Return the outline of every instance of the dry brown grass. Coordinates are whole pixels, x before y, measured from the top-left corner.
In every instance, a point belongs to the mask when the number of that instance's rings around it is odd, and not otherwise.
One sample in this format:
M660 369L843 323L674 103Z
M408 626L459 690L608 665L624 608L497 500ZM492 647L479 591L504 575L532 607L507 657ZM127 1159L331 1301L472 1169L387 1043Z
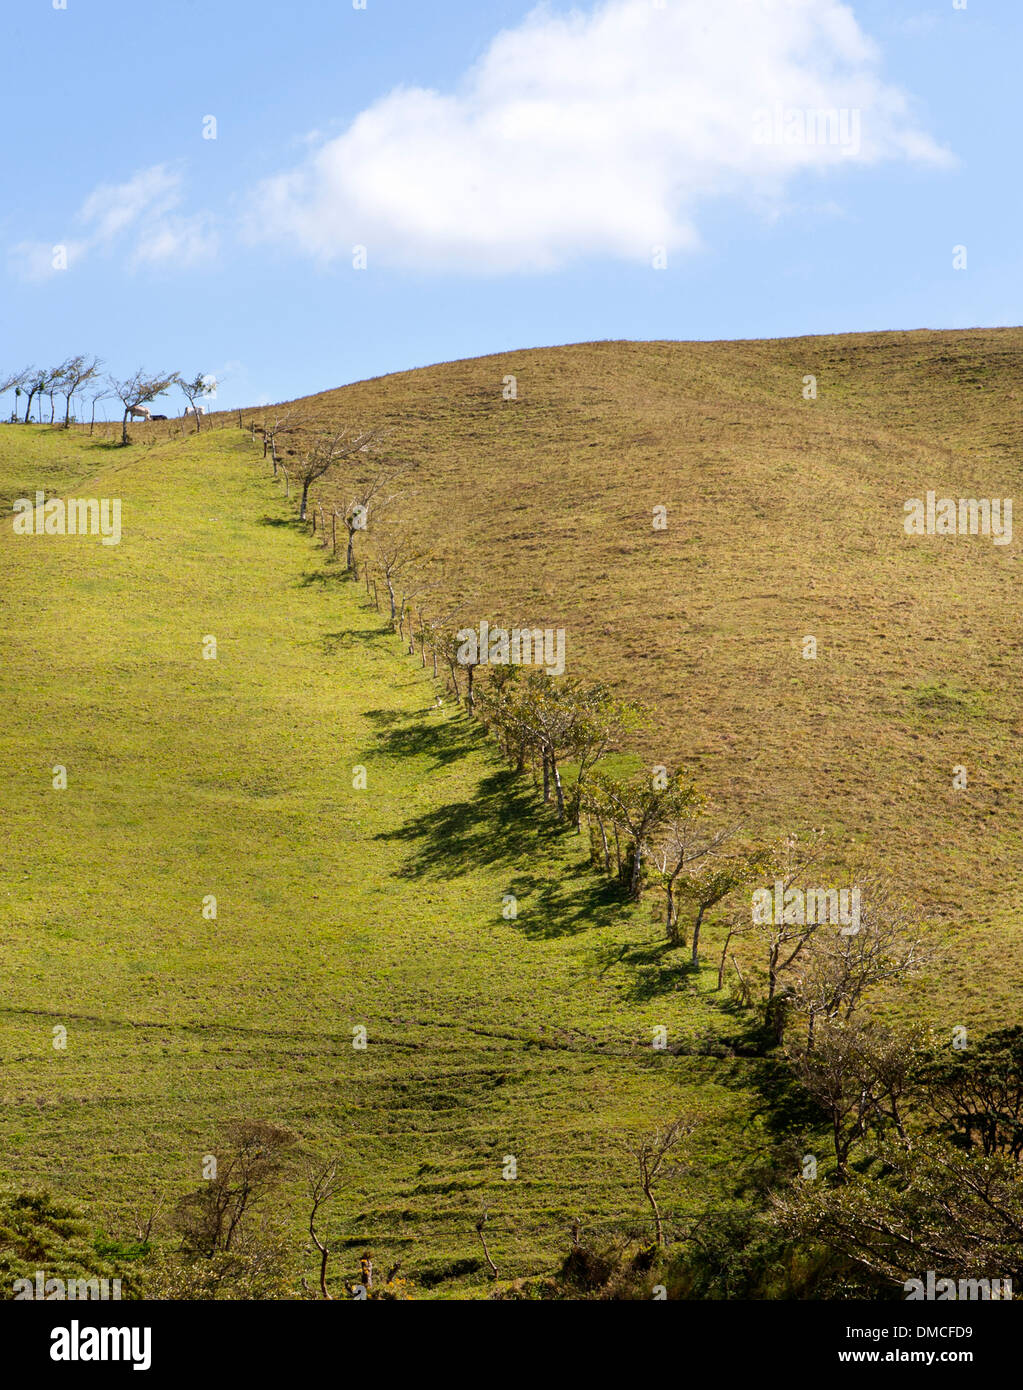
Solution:
M691 766L705 786L763 836L823 824L833 837L835 871L881 866L931 920L949 924L955 945L935 1007L991 1022L1009 1017L1023 974L1023 935L1015 899L1021 864L1020 542L1000 548L984 537L906 538L902 502L932 489L940 496L1020 497L1022 329L860 335L739 343L595 343L502 354L375 379L295 402L290 407L307 432L343 418L355 426L386 425L390 455L414 461L404 500L388 522L410 526L428 549L433 612L461 600L460 621L524 622L567 629L569 673L610 676L623 694L645 701L654 718L636 747L646 760ZM952 765L966 764L970 786L952 791ZM804 635L819 639L817 661L801 658ZM653 507L668 506L668 530L652 529ZM818 400L802 399L802 378L817 376ZM316 494L329 511L344 479ZM502 380L517 377L518 400L503 400Z

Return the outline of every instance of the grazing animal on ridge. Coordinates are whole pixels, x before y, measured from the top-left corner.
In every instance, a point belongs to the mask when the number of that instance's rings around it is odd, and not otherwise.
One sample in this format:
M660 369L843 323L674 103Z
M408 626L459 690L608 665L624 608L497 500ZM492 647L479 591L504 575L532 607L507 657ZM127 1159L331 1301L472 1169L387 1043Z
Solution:
M128 407L128 412L129 417L138 417L148 422L152 418L151 413L148 407L143 405L137 405Z

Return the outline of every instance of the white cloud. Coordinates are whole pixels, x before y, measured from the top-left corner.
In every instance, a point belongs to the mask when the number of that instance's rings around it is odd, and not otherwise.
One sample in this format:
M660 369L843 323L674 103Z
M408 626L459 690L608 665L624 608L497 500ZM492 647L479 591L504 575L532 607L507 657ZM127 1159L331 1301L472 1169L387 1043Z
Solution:
M263 182L246 227L250 238L282 241L326 263L365 243L372 263L432 270L547 270L591 254L648 261L654 245L675 251L699 245L696 215L710 198L748 195L759 206L783 203L787 183L800 171L890 159L937 164L952 160L911 118L907 96L879 76L880 55L841 0L668 0L662 9L649 0L606 0L590 11L558 14L544 5L517 27L500 33L453 94L411 87L395 90L362 112L341 135L328 139L298 166ZM755 118L771 112L770 127L782 129L776 116L825 109L859 113L856 144L757 143Z
M91 227L91 239L97 244L106 244L144 218L151 223L179 204L181 199L181 176L162 165L157 165L140 172L124 183L117 185L104 184L97 187L87 198L77 214L78 220Z
M210 216L203 213L186 216L175 212L183 199L182 174L157 164L136 174L122 184L99 184L84 201L73 219L83 234L75 239L52 245L41 241L24 241L11 248L8 261L13 272L26 280L40 281L78 264L89 254L113 249L131 234L134 248L126 255L130 268L168 262L185 267L210 258L216 251L216 238ZM56 253L63 247L63 258Z
M167 215L141 230L131 261L133 269L142 265L169 264L183 268L209 261L216 255L218 240L209 215L202 212L189 216Z

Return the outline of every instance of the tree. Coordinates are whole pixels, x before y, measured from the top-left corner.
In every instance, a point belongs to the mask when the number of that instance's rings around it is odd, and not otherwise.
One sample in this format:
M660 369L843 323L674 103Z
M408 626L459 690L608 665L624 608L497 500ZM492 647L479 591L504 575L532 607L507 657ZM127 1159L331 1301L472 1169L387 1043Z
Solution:
M375 513L382 513L396 500L399 494L380 495L408 468L407 464L385 466L380 469L370 481L360 486L353 486L345 495L337 514L341 519L347 534L345 569L353 573L355 565L355 539L358 532L367 530L371 503Z
M267 417L264 417L264 424L259 428L263 436L263 457L266 458L268 451L271 456L275 476L278 468L277 442L279 438L294 432L296 427L290 423L291 415L290 411L282 415L278 413L274 415L271 422L267 424Z
M320 1209L328 1204L340 1189L341 1181L339 1170L340 1159L335 1157L310 1170L308 1190L310 1206L308 1225L310 1237L320 1256L319 1282L322 1298L330 1301L333 1297L327 1289L326 1278L328 1265L332 1250L327 1237L318 1227Z
M344 459L361 452L367 452L380 432L374 429L356 433L347 426L323 432L316 437L308 451L297 465L296 472L302 487L300 507L300 520L306 520L308 495L312 483L324 477Z
M638 902L642 891L642 862L650 853L654 838L663 825L685 818L698 794L692 783L677 775L665 775L663 780L641 773L626 782L596 773L584 793L584 804L601 822L609 821L616 827L616 850L619 879L623 878L623 864L618 845L617 830L623 829L631 840L632 859L629 871L629 893Z
M790 1239L810 1239L851 1260L879 1278L906 1290L910 1281L919 1281L921 1297L927 1270L973 1283L972 1297L984 1297L982 1280L1023 1280L1023 1188L1017 1163L1003 1155L987 1157L974 1150L965 1153L944 1141L932 1138L918 1141L910 1147L891 1137L877 1147L874 1163L862 1173L850 1173L841 1185L798 1179L790 1190L774 1197L774 1219Z
M23 390L36 373L36 369L30 366L10 373L5 377L0 377L0 396L11 390L15 390L15 403L12 409L12 420L17 421L17 402Z
M29 389L25 392L27 399L26 403L25 422L29 422L33 398L41 395L45 388L48 376L46 369L34 370L27 384Z
M204 373L198 373L193 380L188 381L178 375L175 382L186 399L194 414L196 423L196 433L200 432L202 416L198 407L199 401L206 398L210 393L209 375Z
M204 1257L231 1250L246 1218L265 1200L280 1179L285 1151L295 1143L295 1136L287 1129L267 1122L246 1120L233 1122L226 1127L227 1153L218 1161L216 1176L206 1181L201 1188L179 1204L179 1221L187 1248Z
M49 370L46 376L43 391L49 398L51 410L49 423L53 425L55 417L55 396L62 388L65 376L71 365L71 360L69 359L59 365Z
M414 538L404 530L398 530L378 539L374 547L374 553L383 574L389 597L391 622L396 628L398 619L398 608L396 585L424 555Z
M62 367L59 388L61 393L65 396L66 406L64 428L69 428L72 396L82 387L97 377L102 361L97 357L88 358L82 354L68 360Z
M994 1032L960 1049L946 1047L933 1050L921 1059L917 1077L926 1094L926 1102L939 1131L961 1148L977 1148L984 1156L1003 1155L1019 1163L1023 1160L1023 1027L1017 1025Z
M178 373L148 374L144 368L140 368L128 378L121 380L111 377L108 380L113 393L122 403L124 410L122 422L121 445L128 445L128 420L131 413L138 408L147 405L178 382Z
M791 990L781 989L785 976L796 967L800 957L818 928L817 921L787 920L784 913L779 921L773 913L769 922L752 921L752 930L764 939L766 955L767 987L764 1014L765 1025L779 1043L783 1034ZM776 868L770 872L777 874L783 900L789 890L804 883L810 867L820 859L825 843L823 833L818 831L811 835L804 846L795 834L789 835L775 856Z
M563 822L566 814L565 798L560 769L560 758L571 749L578 711L569 688L559 683L544 670L531 672L519 690L519 698L514 708L516 716L539 751L542 760L544 800L549 801L552 784L554 789L557 819Z
M921 1043L920 1029L902 1031L876 1023L855 1021L828 1021L820 1026L812 1047L805 1045L789 1047L787 1054L800 1082L829 1118L838 1176L844 1180L852 1146L872 1129L881 1132L890 1124L903 1142L908 1142L901 1106L913 1085L913 1074Z
M64 382L64 376L71 366L71 358L56 367L51 367L43 373L40 379L39 392L40 403L39 410L39 424L43 424L43 413L42 400L43 396L49 396L50 402L50 424L52 424L57 412L56 396Z
M798 964L792 999L807 1013L807 1046L812 1046L817 1020L851 1019L867 991L877 985L894 982L918 973L933 956L920 930L913 925L904 909L896 902L885 885L877 882L865 886L857 931L817 930Z
M656 1247L664 1247L663 1221L654 1186L665 1176L666 1165L679 1162L674 1156L681 1143L696 1129L694 1121L685 1117L680 1117L665 1127L638 1139L623 1141L620 1146L637 1162L640 1185L653 1213Z
M642 726L646 714L640 703L618 700L606 684L601 682L587 686L576 683L569 684L566 692L575 705L574 717L567 732L570 756L576 760L577 772L572 801L577 828L581 823L583 791L586 779L591 771L607 753L620 747L626 735Z
M680 897L689 904L694 914L692 926L692 965L698 968L700 934L705 915L737 889L759 876L769 863L764 851L720 857L720 849L738 832L738 825L712 831L703 827L707 809L707 798L691 786L689 798L679 798L662 822L661 837L651 855L665 890L668 941L673 945L685 945L676 899Z
M90 394L91 409L89 430L89 434L92 435L94 430L96 407L99 401L110 398L112 394L109 388L109 384L98 384Z

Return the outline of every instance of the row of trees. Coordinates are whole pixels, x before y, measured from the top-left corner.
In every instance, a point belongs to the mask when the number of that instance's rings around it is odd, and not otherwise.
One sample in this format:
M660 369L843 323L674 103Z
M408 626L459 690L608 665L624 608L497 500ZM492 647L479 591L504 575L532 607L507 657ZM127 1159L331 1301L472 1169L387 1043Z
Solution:
M635 901L652 885L661 890L668 948L690 945L692 966L700 964L701 930L709 914L719 912L723 938L716 985L733 968L735 1001L752 1011L765 1047L810 1103L831 1148L830 1158L805 1154L797 1179L768 1187L767 1208L739 1218L711 1213L682 1232L678 1287L708 1279L707 1264L750 1271L759 1252L776 1266L757 1271L761 1290L802 1269L803 1295L887 1291L932 1269L960 1277L1019 1276L1023 1205L1023 1028L1008 1029L962 1046L869 1012L879 990L897 988L919 976L937 955L930 935L883 878L859 875L860 905L856 930L843 931L810 913L750 914L749 888L768 880L784 903L820 882L828 846L822 831L757 845L686 776L660 767L622 777L607 771L609 755L620 754L648 716L638 704L620 699L606 683L552 677L542 669L459 661L458 608L427 617L425 595L436 592L415 577L428 557L408 533L385 525L374 528L362 576L376 596L376 577L383 577L395 630L426 665L427 650L448 669L452 694L496 741L513 769L532 772L535 786L559 824L589 829L593 863ZM627 1144L654 1220L656 1247L665 1243L665 1224L656 1191L698 1120L684 1115L654 1134ZM566 1269L584 1267L588 1260L575 1233ZM744 938L748 944L742 973L735 950ZM304 500L309 468L299 464ZM359 572L349 547L345 566ZM649 1271L645 1255L633 1267Z
M649 715L638 702L620 699L607 683L551 676L543 667L480 663L479 651L469 660L459 637L462 606L444 611L439 602L443 585L427 583L419 577L430 556L407 529L391 524L391 506L411 465L387 459L371 462L361 456L376 452L384 437L380 430L329 429L306 437L293 414L276 411L251 429L263 435L263 453L300 488L299 514L337 555L340 522L345 570L365 584L379 607L378 578L386 592L390 621L411 655L418 653L424 668L431 652L435 677L446 667L453 696L496 742L516 772L531 771L538 792L561 826L588 829L593 866L636 902L652 887L660 889L668 948L689 948L692 968L699 968L703 927L713 912L724 920L717 986L722 990L730 966L739 1003L760 1008L768 1042L779 1043L794 1012L803 1017L810 1047L817 1024L845 1016L873 988L915 972L926 958L922 933L881 880L862 883L861 923L855 933L841 934L812 916L759 922L750 919L749 890L757 881L779 884L782 897L811 888L827 847L822 833L786 836L780 843L757 844L702 793L692 778L663 766L621 777L606 771L608 758L624 752L632 735L649 724ZM328 513L308 500L315 483L331 483L340 503ZM751 938L755 947L752 975L744 974L735 952L740 941ZM354 546L360 530L368 536L361 562Z
M51 424L55 423L57 398L64 400L63 428L69 428L72 421L72 401L80 396L91 403L90 430L94 427L97 403L106 399L118 399L123 407L122 428L122 444L128 444L127 426L131 414L147 406L173 388L179 389L195 417L197 432L201 427L200 402L215 391L215 381L207 374L199 373L189 380L176 372L153 373L141 368L124 379L101 373L102 361L97 357L82 354L69 358L52 368L24 367L0 377L0 395L13 390L15 394L12 422L31 420L32 405L36 402L42 424L42 399L49 399ZM25 397L24 415L19 417L19 402Z

